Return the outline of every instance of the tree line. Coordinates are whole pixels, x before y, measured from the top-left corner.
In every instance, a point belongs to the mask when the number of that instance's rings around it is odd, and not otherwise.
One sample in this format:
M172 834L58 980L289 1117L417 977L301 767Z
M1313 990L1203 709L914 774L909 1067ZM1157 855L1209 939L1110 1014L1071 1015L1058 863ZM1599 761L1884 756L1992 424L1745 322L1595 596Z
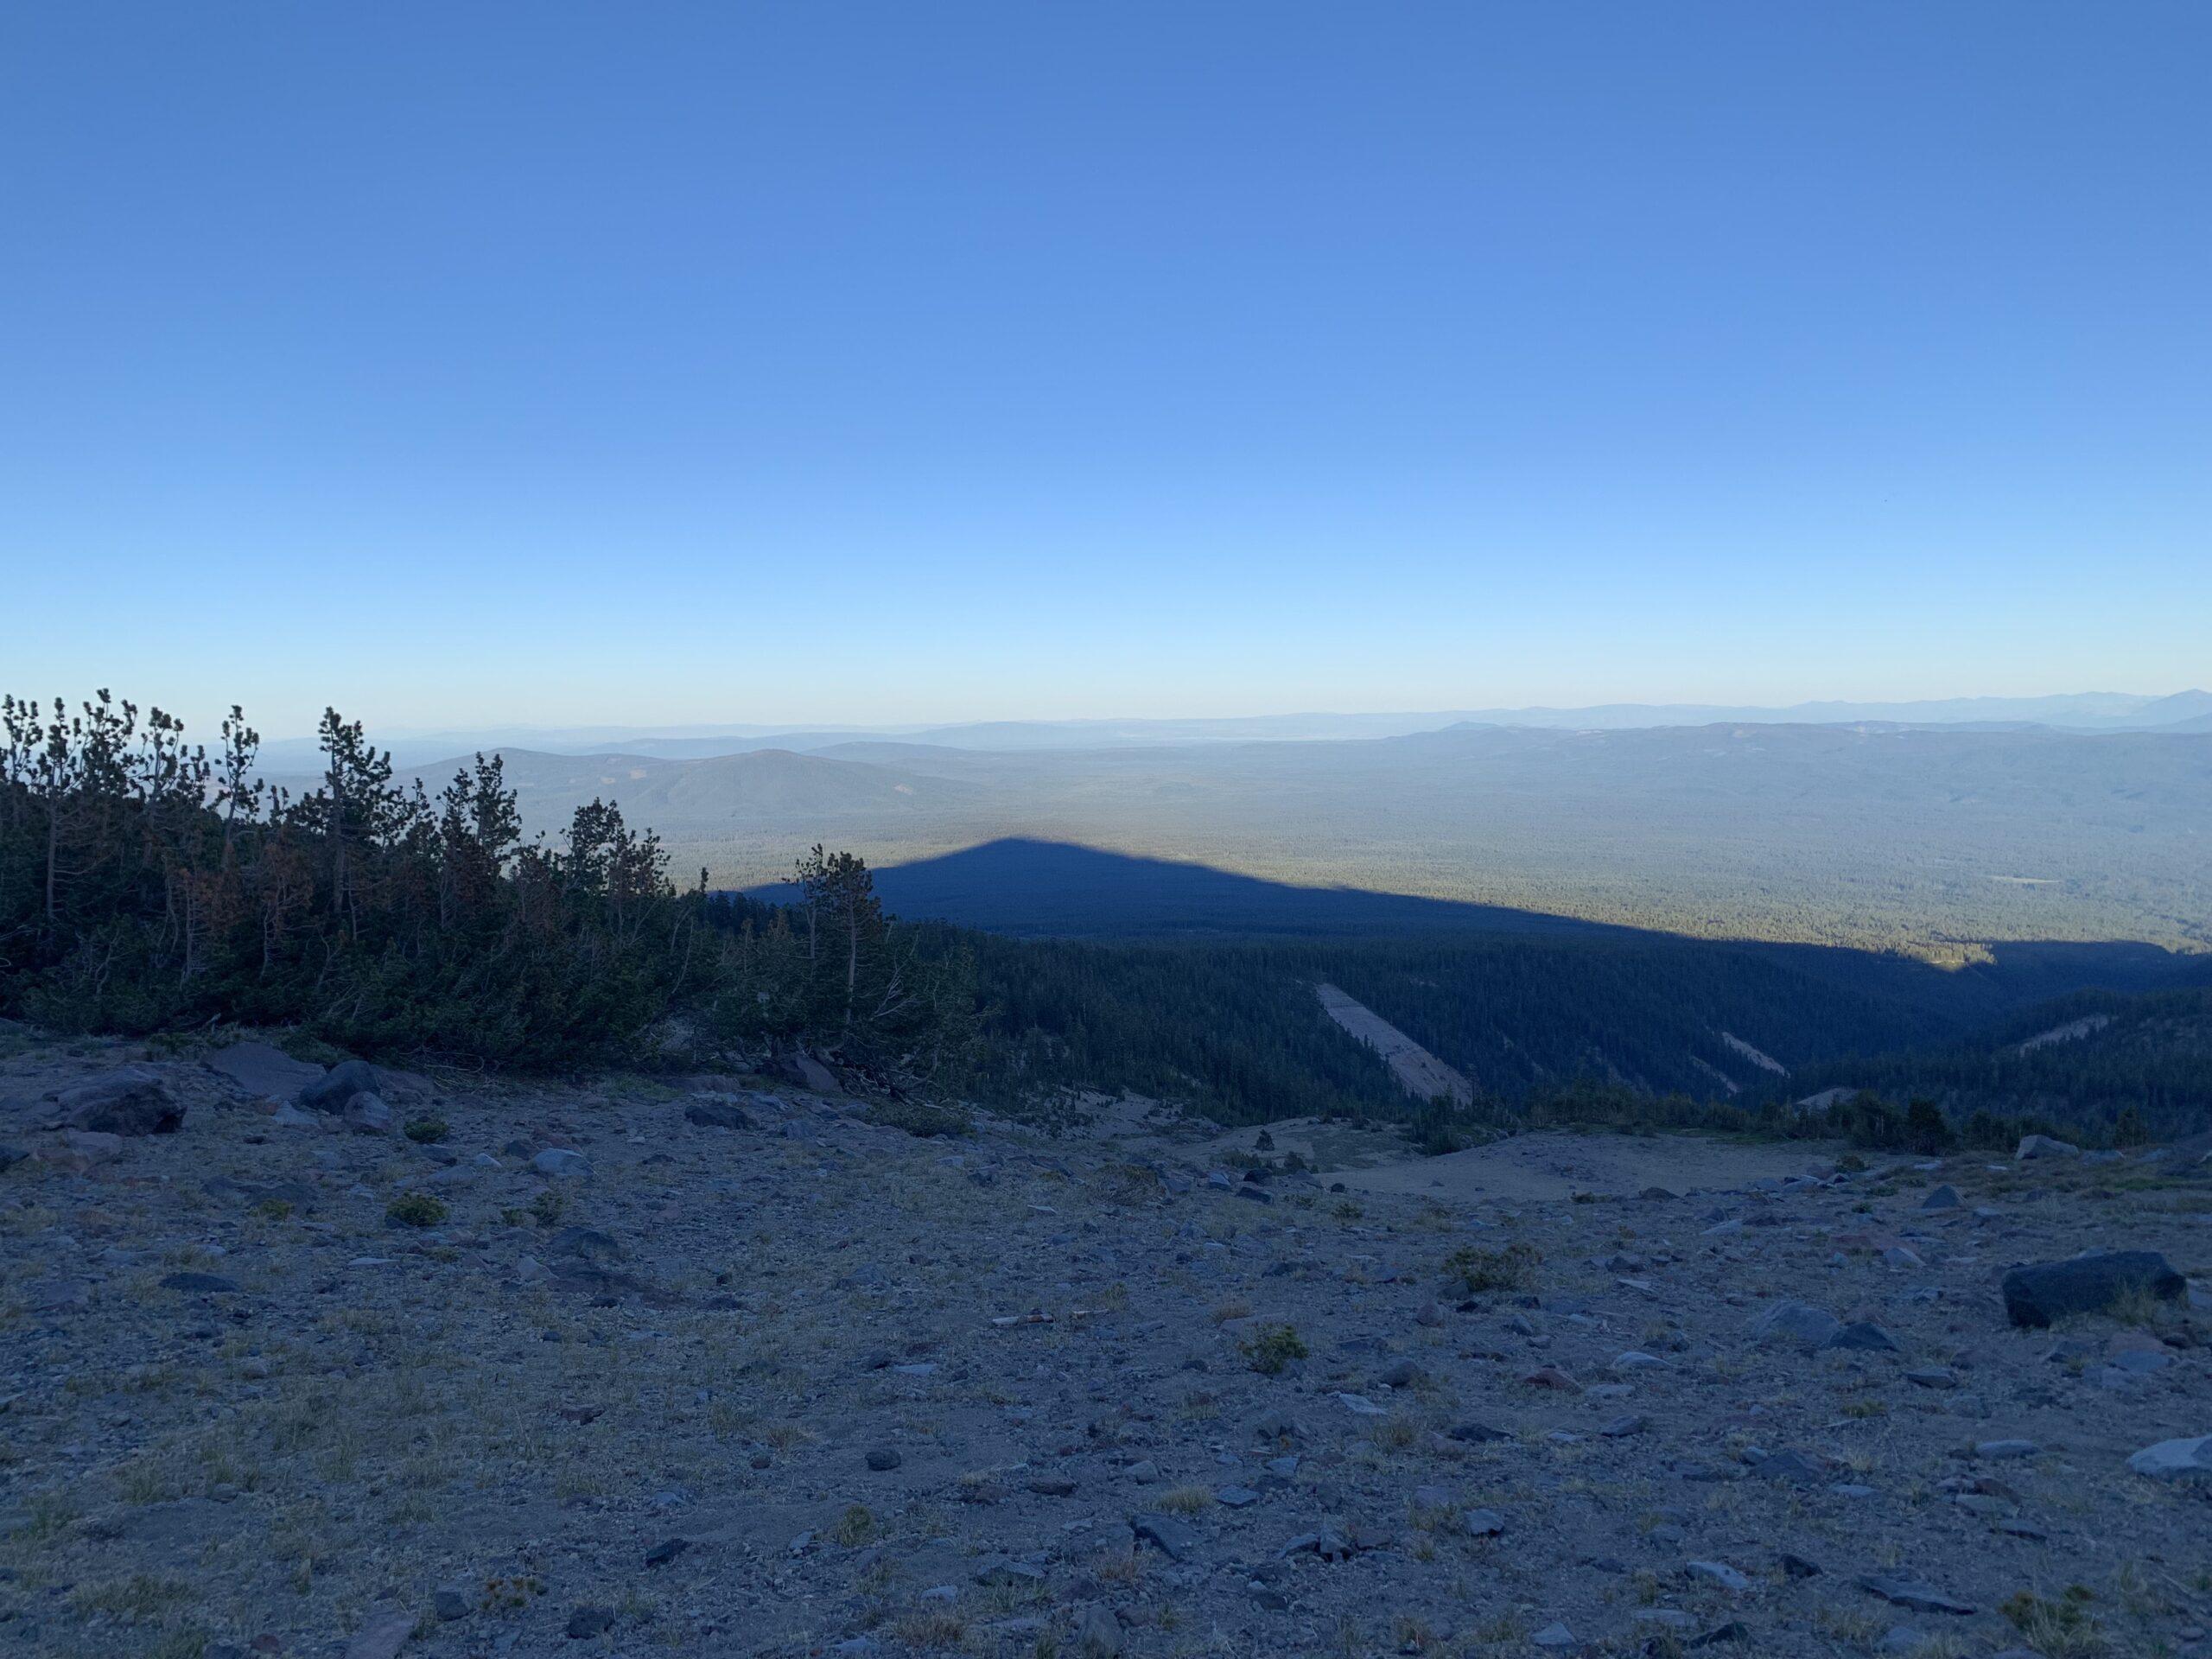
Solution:
M616 804L594 799L555 837L526 837L499 756L480 755L436 794L395 782L391 756L333 709L321 718L320 786L295 797L257 777L258 736L236 706L220 724L215 752L188 742L181 721L102 691L73 712L62 702L0 698L0 1009L60 1030L141 1033L219 1022L296 1027L354 1052L543 1069L740 1055L761 1058L800 1046L891 1086L963 1070L973 1060L976 1008L966 958L956 949L924 957L884 915L862 861L817 847L794 869L792 904L765 906L675 885L658 836L628 824Z

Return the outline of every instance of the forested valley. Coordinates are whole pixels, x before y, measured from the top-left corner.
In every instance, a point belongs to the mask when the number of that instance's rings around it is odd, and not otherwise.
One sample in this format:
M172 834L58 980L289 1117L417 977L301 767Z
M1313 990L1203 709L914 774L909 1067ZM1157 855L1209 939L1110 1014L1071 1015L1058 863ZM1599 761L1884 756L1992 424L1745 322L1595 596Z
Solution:
M2032 1116L2087 1135L2191 1133L2212 1122L2212 958L2137 954L2019 957L1956 970L1881 952L1687 938L1618 928L1389 938L1023 938L887 916L864 861L816 845L773 895L748 897L674 881L660 840L605 799L578 805L561 835L526 836L499 756L476 758L437 791L403 785L358 723L325 715L321 779L294 793L257 775L257 736L235 709L209 754L169 716L102 695L73 711L10 697L0 708L0 1014L60 1031L179 1034L227 1024L278 1028L302 1041L411 1063L538 1070L769 1065L802 1051L864 1091L931 1095L1014 1112L1057 1109L1085 1091L1153 1096L1234 1124L1309 1115L1402 1120L1432 1147L1522 1122L1570 1122L1796 1133L1799 1099L1855 1100L1861 1139L1895 1138L1915 1096L1957 1125ZM1475 1102L1452 1109L1409 1098L1378 1057L1325 1016L1314 988L1332 982L1472 1081Z

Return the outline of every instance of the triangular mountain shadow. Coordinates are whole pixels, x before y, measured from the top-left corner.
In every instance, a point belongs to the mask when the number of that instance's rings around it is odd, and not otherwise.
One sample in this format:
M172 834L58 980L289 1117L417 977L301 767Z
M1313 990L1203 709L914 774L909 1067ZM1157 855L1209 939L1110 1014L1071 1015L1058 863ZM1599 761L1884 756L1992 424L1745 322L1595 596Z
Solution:
M1296 887L1200 865L1027 838L1004 838L945 855L876 870L876 886L888 912L908 921L942 920L1009 937L1151 942L1237 938L1337 940L1395 938L1521 939L1558 945L1610 944L1659 947L1669 953L1751 952L1845 989L1946 1010L1962 1024L2088 988L2128 991L2212 983L2212 956L2183 957L2142 942L2018 941L1992 946L1993 961L1955 971L1890 953L1819 944L1702 939L1530 911L1349 888ZM791 888L779 883L751 890L767 902L788 902Z
M1306 887L1274 882L1202 865L1119 854L1076 844L1007 837L935 858L875 870L876 887L889 912L906 920L941 919L1009 936L1153 938L1182 935L1287 935L1305 938L1419 934L1438 931L1632 937L1633 931L1534 912L1344 887Z

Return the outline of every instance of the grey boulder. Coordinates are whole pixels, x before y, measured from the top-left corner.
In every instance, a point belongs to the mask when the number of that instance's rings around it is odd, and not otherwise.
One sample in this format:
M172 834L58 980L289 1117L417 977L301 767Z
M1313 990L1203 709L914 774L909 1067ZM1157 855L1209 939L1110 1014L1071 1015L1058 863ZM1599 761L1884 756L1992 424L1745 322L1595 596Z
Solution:
M270 1044L248 1041L233 1044L205 1058L207 1066L257 1099L289 1100L325 1075L323 1066L297 1060Z
M2133 1472L2150 1478L2165 1480L2212 1480L2212 1434L2189 1439L2177 1439L2158 1442L2131 1456L2127 1464Z

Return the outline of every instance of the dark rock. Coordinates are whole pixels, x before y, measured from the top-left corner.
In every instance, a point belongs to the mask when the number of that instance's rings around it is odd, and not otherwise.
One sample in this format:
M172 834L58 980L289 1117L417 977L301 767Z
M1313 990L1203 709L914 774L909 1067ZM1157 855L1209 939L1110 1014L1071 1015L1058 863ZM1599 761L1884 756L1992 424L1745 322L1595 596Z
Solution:
M159 1281L162 1287L181 1292L218 1294L236 1292L240 1288L236 1281L222 1275L196 1271L180 1271L167 1274Z
M1455 1440L1471 1443L1484 1443L1505 1440L1510 1437L1507 1432L1478 1421L1469 1421L1454 1426L1448 1432L1449 1438Z
M613 1611L606 1608L585 1606L574 1611L567 1622L565 1629L567 1637L571 1639L587 1639L601 1634L613 1628L617 1619Z
M1145 1512L1132 1516L1129 1524L1135 1539L1141 1542L1150 1542L1161 1550L1171 1560L1179 1562L1186 1559L1196 1546L1196 1535L1191 1529L1179 1521L1161 1514Z
M656 1567L668 1564L692 1546L690 1540L677 1536L669 1538L657 1544L646 1552L644 1560L646 1567Z
M3 1171L27 1159L30 1155L26 1149L11 1145L0 1144L0 1171Z
M1901 1579L1878 1575L1863 1575L1857 1580L1860 1587L1894 1605L1904 1606L1910 1610L1963 1617L1972 1615L1977 1611L1973 1605L1955 1599L1929 1588Z
M383 1086L383 1078L377 1068L359 1059L349 1059L300 1088L296 1103L308 1109L333 1114L340 1112L355 1094L378 1093Z
M1777 1556L1777 1563L1789 1578L1798 1579L1820 1576L1824 1570L1808 1559L1789 1552L1783 1552Z
M1929 1193L1919 1207L1923 1211L1940 1211L1958 1208L1961 1205L1960 1196L1955 1187L1947 1184L1937 1186Z
M886 1472L898 1469L903 1462L902 1455L895 1449L880 1447L868 1450L865 1457L866 1465L871 1471Z
M2104 1311L2125 1297L2143 1291L2161 1300L2178 1300L2186 1294L2187 1281L2160 1254L2146 1251L2126 1251L2083 1255L2064 1261L2017 1268L2005 1274L2001 1287L2009 1319L2017 1327L2045 1328L2059 1319Z
M840 1095L844 1092L836 1077L823 1064L800 1048L777 1058L770 1063L770 1068L777 1076L817 1094Z
M131 1136L175 1133L181 1127L186 1108L175 1099L164 1079L149 1068L133 1065L118 1068L61 1091L57 1101L63 1127L79 1130Z
M733 1101L709 1096L695 1098L687 1103L683 1113L687 1120L696 1125L749 1131L755 1127L753 1119Z
M1825 1346L1832 1350L1900 1352L1900 1346L1892 1335L1879 1325L1868 1321L1857 1321L1845 1325L1826 1342Z

